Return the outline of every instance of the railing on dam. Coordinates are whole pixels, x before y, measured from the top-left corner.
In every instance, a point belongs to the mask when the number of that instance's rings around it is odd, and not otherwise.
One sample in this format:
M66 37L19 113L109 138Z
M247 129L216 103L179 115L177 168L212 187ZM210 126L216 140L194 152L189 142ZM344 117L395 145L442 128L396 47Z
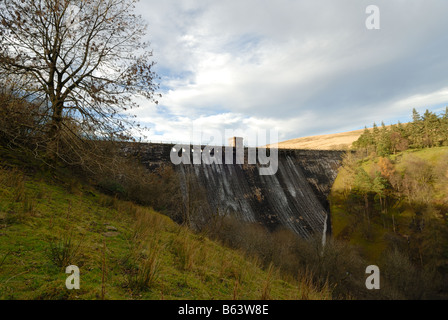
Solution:
M169 143L163 142L158 143L152 142L146 143L127 143L122 147L126 154L138 154L146 156L147 160L160 161L170 161L170 154L172 151L177 152L181 152L181 150L176 150L175 146L182 146L182 152L188 152L192 155L194 154L196 146L192 144ZM298 149L278 148L278 155L281 156L301 156L299 155L308 156L312 153L316 158L322 157L335 157L340 158L347 150L325 150L303 149ZM225 153L230 151L234 153L237 151L237 148L228 146L213 146L201 145L201 150L207 148L215 150L211 152L216 156L221 153L223 157L223 163L225 163ZM248 159L249 150L253 150L258 151L259 148L248 147L244 147L244 151L245 159ZM267 154L269 155L270 148L267 148Z

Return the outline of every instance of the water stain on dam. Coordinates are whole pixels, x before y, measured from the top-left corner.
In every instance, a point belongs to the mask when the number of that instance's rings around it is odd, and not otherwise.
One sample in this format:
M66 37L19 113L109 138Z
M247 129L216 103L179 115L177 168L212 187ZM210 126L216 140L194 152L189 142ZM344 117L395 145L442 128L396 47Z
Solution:
M322 235L327 228L329 211L328 196L335 180L344 151L310 150L289 150L279 149L278 154L278 170L276 174L264 176L259 174L259 165L239 164L203 164L197 165L181 164L174 167L180 176L181 188L186 191L186 182L201 186L201 190L205 190L207 202L214 212L232 212L244 221L261 223L272 231L281 226L290 229L304 238L308 238L316 233ZM150 170L164 164L173 165L170 160L170 153L174 146L169 144L139 144L137 149L132 150ZM247 148L245 152L247 160Z

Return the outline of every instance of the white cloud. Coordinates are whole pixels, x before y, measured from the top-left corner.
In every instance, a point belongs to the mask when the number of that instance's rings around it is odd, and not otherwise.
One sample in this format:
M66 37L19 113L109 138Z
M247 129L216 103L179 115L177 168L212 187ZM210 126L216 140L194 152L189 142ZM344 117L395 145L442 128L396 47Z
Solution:
M448 72L448 62L445 57L448 23L444 16L448 8L448 3L441 0L414 2L376 0L381 12L381 31L368 31L365 27L365 9L370 1L331 0L297 1L288 0L270 1L251 0L207 1L142 0L138 11L148 20L150 37L158 70L162 77L163 97L160 101L161 109L147 104L138 111L139 120L150 124L154 138L182 141L193 121L206 123L209 128L240 128L261 129L280 128L280 139L355 129L374 122L391 121L407 116L414 106L435 106L448 101L445 79Z

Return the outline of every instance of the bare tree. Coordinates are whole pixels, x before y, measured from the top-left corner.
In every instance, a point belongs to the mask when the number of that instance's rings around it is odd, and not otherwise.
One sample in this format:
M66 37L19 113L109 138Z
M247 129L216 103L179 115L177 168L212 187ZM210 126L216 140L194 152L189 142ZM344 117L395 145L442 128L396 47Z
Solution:
M129 128L138 126L129 114L129 109L138 107L133 98L140 95L156 103L157 77L153 71L152 52L148 50L148 43L142 41L147 29L142 17L134 14L135 5L138 0L1 0L0 5L0 78L2 86L15 89L23 95L42 102L48 117L46 124L46 151L53 155L57 155L64 131L68 134L77 133L79 140L112 137L123 139L129 138Z

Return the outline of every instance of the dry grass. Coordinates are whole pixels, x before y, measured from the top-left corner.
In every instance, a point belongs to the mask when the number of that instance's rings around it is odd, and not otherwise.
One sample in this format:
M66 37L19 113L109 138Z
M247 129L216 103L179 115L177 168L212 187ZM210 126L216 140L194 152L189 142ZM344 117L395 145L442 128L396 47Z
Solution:
M261 291L261 295L260 299L263 300L270 300L271 298L271 289L273 277L275 277L275 275L274 275L276 271L274 266L273 263L271 263L268 268L267 273L267 277L262 286Z
M297 285L298 289L297 294L293 299L302 300L332 300L331 293L332 291L329 285L327 280L322 287L323 288L318 288L313 281L314 275L308 270L304 270L299 271ZM324 298L321 296L324 295Z
M303 149L326 150L344 150L349 149L356 140L360 137L364 130L365 129L359 130L341 133L332 134L315 136L305 137L281 142L277 145L281 149Z
M186 271L190 271L196 268L196 263L203 260L201 256L201 245L190 237L187 229L182 229L174 240L173 245L173 249L175 253L179 259L182 269Z
M160 243L160 234L167 226L166 220L160 215L147 209L142 208L126 202L121 202L124 206L129 205L128 210L134 214L135 220L132 235L130 239L130 251L126 259L128 263L128 269L127 286L137 292L144 291L152 287L158 279L161 267L161 253L164 248Z
M339 133L323 135L312 136L299 138L285 141L278 143L278 149L301 149L324 150L347 150L351 148L353 143L358 140L363 133L365 129L358 130ZM373 128L369 128L369 130L373 130ZM385 126L388 128L391 126Z

